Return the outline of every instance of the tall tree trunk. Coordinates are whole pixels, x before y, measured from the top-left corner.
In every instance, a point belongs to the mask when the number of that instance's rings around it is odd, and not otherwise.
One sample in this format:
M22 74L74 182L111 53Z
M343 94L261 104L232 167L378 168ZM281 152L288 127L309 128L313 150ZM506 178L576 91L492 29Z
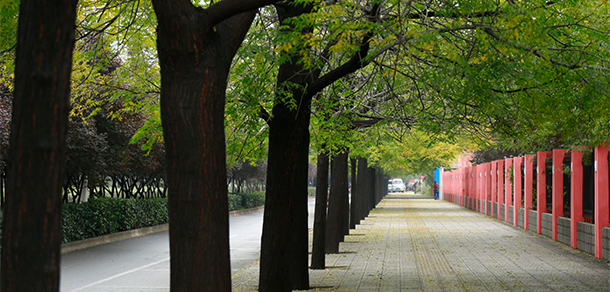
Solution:
M186 0L174 1L152 0L158 20L157 42L161 73L161 113L168 168L167 182L171 193L168 203L170 230L170 281L171 291L231 291L230 274L229 242L224 123L224 109L227 80L232 60L254 18L255 10L231 16L229 4L241 9L252 1L245 1L241 3L222 1L204 10L196 7ZM221 15L229 15L226 19Z
M308 260L307 202L310 105L312 96L305 94L304 90L315 78L314 74L300 64L298 55L290 55L290 60L279 66L277 84L279 88L269 124L269 147L266 195L261 252L259 291L279 291L304 290L309 289ZM295 29L289 19L296 16L311 12L312 6L291 5L275 6L280 22L286 29L285 33L289 33Z
M5 194L5 174L6 172L4 167L3 166L0 172L0 207L4 208Z
M326 222L327 208L328 188L329 166L329 159L328 152L323 150L318 154L317 163L316 190L315 212L313 242L311 268L314 269L325 269L325 255L326 251L325 247L326 237Z
M376 173L376 169L374 168L369 167L367 170L368 176L368 195L367 193L368 201L368 208L366 213L365 218L375 206L376 204L376 177L377 177Z
M307 264L307 187L310 107L313 96L338 79L361 68L366 65L363 58L368 54L372 32L368 32L363 36L359 51L355 53L349 61L320 77L321 68L307 70L299 60L299 55L289 55L278 71L277 94L269 126L269 155L266 204L261 245L261 272L259 282L259 291L288 291L292 289L304 290L309 288ZM283 3L275 6L284 33L294 33L296 26L289 19L312 12L313 3L296 1L295 3ZM374 21L379 10L380 4L374 3L369 20ZM313 27L303 27L299 33L305 34L313 32ZM287 235L293 239L286 240Z
M382 176L383 178L382 172L380 168L375 168L375 191L374 195L375 201L375 206L381 201L382 195L381 191L382 189L381 184L382 186Z
M352 184L351 191L350 214L350 223L349 225L350 229L355 229L355 225L359 223L359 221L357 218L359 213L358 208L358 197L359 193L358 188L359 190L357 175L357 159L354 158L350 159L351 165L351 170Z
M367 162L366 158L358 158L358 176L357 180L358 188L358 209L357 224L366 217L369 209L369 203L367 191L368 191L368 173L367 168L368 170Z
M290 291L294 289L308 289L307 214L307 163L309 140L309 113L308 104L298 111L285 104L276 104L273 111L273 119L270 123L268 168L264 218L261 248L260 291Z
M343 220L342 226L343 230L342 232L344 236L341 238L343 242L345 235L349 235L350 223L350 197L353 193L353 186L355 186L355 180L353 176L351 177L351 181L349 181L350 178L349 176L350 170L348 164L349 156L349 152L346 148L346 170L345 170L348 175L348 180L349 182L348 186L348 191L346 195L343 207L343 216L342 220ZM349 185L350 183L351 187Z
M348 155L346 150L333 156L331 167L331 186L327 224L326 253L339 253L339 243L343 241L344 230L348 223L345 219L345 214L349 210L345 209L348 198Z
M7 189L2 239L1 290L6 292L15 291L59 291L61 228L62 187L64 182L66 144L69 102L70 81L77 0L58 0L52 1L22 0L20 4L17 38L13 110L10 140Z

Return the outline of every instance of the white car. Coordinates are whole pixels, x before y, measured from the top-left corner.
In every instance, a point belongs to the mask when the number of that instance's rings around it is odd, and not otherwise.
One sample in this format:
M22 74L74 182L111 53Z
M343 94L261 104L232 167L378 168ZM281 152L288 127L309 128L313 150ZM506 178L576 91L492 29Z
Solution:
M398 178L393 178L395 179L391 179L388 184L388 191L391 192L405 192L406 190L406 186L403 181L402 179Z

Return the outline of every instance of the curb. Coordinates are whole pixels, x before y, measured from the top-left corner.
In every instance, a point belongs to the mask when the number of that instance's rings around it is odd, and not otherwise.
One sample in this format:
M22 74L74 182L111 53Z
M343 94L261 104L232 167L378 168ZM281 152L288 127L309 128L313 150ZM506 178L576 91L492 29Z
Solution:
M138 229L130 230L101 236L63 244L61 246L61 254L69 253L74 251L88 248L105 244L110 243L116 242L128 239L160 232L169 230L169 224L164 224L155 226Z
M261 206L257 207L246 209L231 211L229 213L229 217L239 216L262 210L264 209L264 206Z
M169 230L169 223L155 226L125 231L77 241L61 244L61 254L66 254L75 251L124 240L152 234ZM264 206L240 210L230 211L229 214L230 217L239 216L258 211L263 210Z

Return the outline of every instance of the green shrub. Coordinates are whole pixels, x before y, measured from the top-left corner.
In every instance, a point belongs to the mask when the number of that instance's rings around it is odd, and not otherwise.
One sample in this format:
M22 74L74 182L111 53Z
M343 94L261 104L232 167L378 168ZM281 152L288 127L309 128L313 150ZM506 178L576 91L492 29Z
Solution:
M239 194L228 194L228 205L229 211L239 210L241 207L241 195Z
M169 219L166 198L144 199L95 198L83 203L64 203L62 213L62 229L63 235L62 242L65 243L104 235L123 231L158 225L168 223ZM265 196L263 191L250 194L228 194L229 211L256 207L264 205ZM0 227L2 223L2 214L0 210Z
M242 194L242 207L248 209L246 208L251 208L260 206L264 205L265 197L264 192L255 192L257 193Z
M167 199L149 199L145 200L106 198L98 198L81 204L67 203L63 205L62 219L63 238L62 242L69 242L128 230L168 223Z
M265 198L265 194L264 190L259 192L251 193L245 193L229 194L228 198L229 210L230 211L238 210L256 207L264 205Z

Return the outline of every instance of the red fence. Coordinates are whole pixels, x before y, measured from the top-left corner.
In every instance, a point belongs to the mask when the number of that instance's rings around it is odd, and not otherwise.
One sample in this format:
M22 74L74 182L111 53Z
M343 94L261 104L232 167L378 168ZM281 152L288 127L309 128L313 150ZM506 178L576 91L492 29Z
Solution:
M596 258L610 258L610 231L609 184L610 180L608 146L600 146L591 151L576 151L556 150L518 157L504 159L451 171L444 172L442 180L442 198L487 215L531 230L595 255Z

